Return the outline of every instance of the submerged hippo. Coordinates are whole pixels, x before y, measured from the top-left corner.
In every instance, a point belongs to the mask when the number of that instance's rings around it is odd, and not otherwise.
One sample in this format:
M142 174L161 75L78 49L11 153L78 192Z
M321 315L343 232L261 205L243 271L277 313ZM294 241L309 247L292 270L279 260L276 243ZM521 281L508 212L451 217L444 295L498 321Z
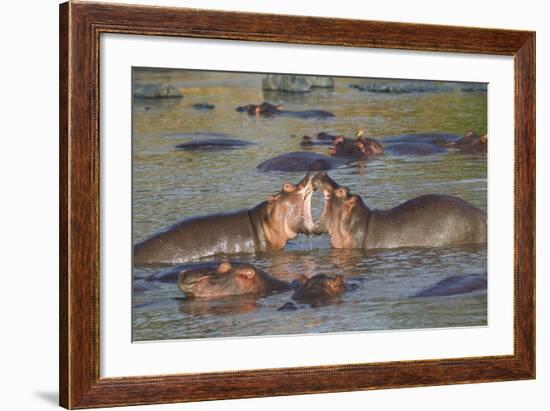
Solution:
M461 275L448 277L438 282L433 286L413 295L412 297L428 297L447 296L470 293L479 290L487 290L487 275L470 274L468 275Z
M257 167L261 172L274 171L310 171L331 170L346 164L345 160L310 152L300 151L302 152L294 152L286 153L276 157L267 160L258 165Z
M320 221L316 223L312 233L328 232L333 248L360 248L364 249L391 248L411 246L430 247L464 244L487 243L487 224L485 214L478 208L457 197L433 194L419 196L388 210L370 210L360 196L351 194L347 188L339 186L325 172L319 172L314 177L314 185L324 193L324 206Z
M291 285L287 282L275 278L251 264L236 262L222 261L203 264L203 267L197 268L185 269L180 272L177 280L177 284L180 289L187 297L202 298L214 298L234 295L255 294L262 294L283 291L291 289Z
M204 103L196 103L192 105L192 108L196 110L213 110L215 107L215 105L208 103L202 102Z
M451 143L460 139L462 137L454 134L442 133L419 133L417 134L409 134L397 135L385 137L383 139L384 144L403 143L427 143L434 144L437 142Z
M249 146L255 144L248 141L236 139L228 138L213 138L211 139L204 139L194 140L182 143L175 146L176 149L184 151L195 151L206 150L210 151L217 150L224 150L240 148Z
M334 140L339 136L334 135L324 132L319 132L316 136L312 137L307 135L304 135L300 144L300 145L304 147L308 147L320 145L332 145Z
M340 136L334 139L333 144L329 149L329 154L332 156L352 160L368 160L375 159L384 154L384 149L381 143L375 139L366 137L361 129L357 134L355 140Z
M487 154L487 134L485 133L480 136L473 131L469 131L464 137L459 140L448 145L448 147L456 149L464 153L473 154Z
M251 104L237 107L235 111L241 112L245 112L250 115L259 115L268 117L271 116L282 116L306 119L324 119L336 116L334 114L323 110L314 110L294 111L284 110L282 105L274 105L267 102L264 102L259 105Z
M446 153L449 151L444 147L432 143L422 142L404 142L400 143L392 144L385 147L385 151L387 154L400 156L403 155L409 155L416 156Z
M310 278L304 275L300 275L297 280L292 281L292 285L294 292L291 298L296 302L309 304L313 307L318 307L324 305L332 304L340 302L340 295L346 291L355 289L355 287L347 283L342 275L331 276L323 274L318 274ZM278 309L281 310L293 310L298 307L292 302L288 302Z
M313 225L311 215L312 176L308 174L299 184L286 183L280 192L269 196L267 200L250 209L227 213L188 218L134 245L134 264L170 264L186 262L200 257L223 253L227 254L282 249L288 240L295 238L299 233L306 232Z

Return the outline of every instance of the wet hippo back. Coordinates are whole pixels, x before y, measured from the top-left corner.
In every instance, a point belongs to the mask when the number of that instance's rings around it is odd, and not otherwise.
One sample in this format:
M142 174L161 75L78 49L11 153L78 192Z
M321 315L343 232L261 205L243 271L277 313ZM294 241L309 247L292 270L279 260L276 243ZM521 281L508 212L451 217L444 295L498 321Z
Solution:
M294 111L289 111L283 110L278 113L280 116L304 119L324 119L334 117L336 116L332 113L327 111L321 110L316 110Z
M330 170L346 164L344 160L323 155L311 152L291 152L267 160L258 165L258 169L263 172L272 171L309 171Z
M412 246L441 246L457 244L482 243L487 242L487 228L485 215L481 210L459 198L452 196L431 194L417 197L389 210L373 210L368 217L364 244L364 248L388 248Z
M448 277L438 282L433 286L426 289L412 296L413 297L432 297L447 296L470 293L479 290L487 290L487 275L471 274L469 275L461 275Z
M442 147L435 144L423 142L411 143L407 143L403 142L390 145L385 147L385 152L392 155L427 155L445 153L448 151L445 147Z
M137 244L134 248L134 264L164 264L185 262L200 256L214 255L220 253L227 253L252 252L261 247L262 243L259 233L252 224L249 210L243 210L237 212L198 217L187 219Z

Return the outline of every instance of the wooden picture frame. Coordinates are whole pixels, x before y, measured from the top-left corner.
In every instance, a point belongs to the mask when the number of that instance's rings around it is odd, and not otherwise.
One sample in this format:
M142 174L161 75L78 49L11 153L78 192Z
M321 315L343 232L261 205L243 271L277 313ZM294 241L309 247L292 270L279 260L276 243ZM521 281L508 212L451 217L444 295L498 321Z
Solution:
M83 408L268 396L528 379L535 378L535 32L321 18L197 10L193 9L69 2L60 5L60 384L60 405L67 408ZM109 33L275 42L445 52L477 53L513 56L515 67L515 132L514 355L345 365L171 375L148 377L100 378L99 361L100 345L99 330L99 235L100 229L99 210L99 54L101 33Z

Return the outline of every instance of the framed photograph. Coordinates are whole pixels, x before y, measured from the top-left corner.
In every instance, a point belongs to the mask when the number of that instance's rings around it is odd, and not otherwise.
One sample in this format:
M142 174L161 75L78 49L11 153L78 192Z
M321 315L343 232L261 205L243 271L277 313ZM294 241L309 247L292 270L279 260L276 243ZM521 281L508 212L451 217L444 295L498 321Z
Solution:
M69 409L528 379L535 378L535 32L153 7L71 2L60 5L60 402Z

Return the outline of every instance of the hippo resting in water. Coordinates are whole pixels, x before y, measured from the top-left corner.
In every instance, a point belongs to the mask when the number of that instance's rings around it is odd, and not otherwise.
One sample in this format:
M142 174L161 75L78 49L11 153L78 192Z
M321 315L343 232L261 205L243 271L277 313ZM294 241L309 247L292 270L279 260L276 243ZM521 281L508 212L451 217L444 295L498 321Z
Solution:
M225 150L241 148L247 146L254 145L254 143L242 140L229 138L212 138L210 139L205 139L193 140L178 144L175 147L176 149L184 151L206 151Z
M292 286L294 292L291 298L298 303L305 303L309 304L313 307L318 307L324 305L332 304L340 302L340 295L346 291L352 290L356 288L357 284L350 284L344 280L342 275L331 276L323 274L318 274L310 278L304 275L300 275L297 279L292 282ZM294 310L298 308L293 302L288 302L278 309L281 311L286 310Z
M334 114L323 110L313 110L295 111L283 110L283 105L274 105L264 101L262 104L258 105L251 104L237 107L235 111L241 112L245 112L250 115L259 115L268 117L273 116L281 116L305 119L324 119L334 117Z
M329 149L329 155L349 160L368 160L375 159L384 154L384 149L381 143L375 139L366 137L363 130L358 130L355 140L340 136L336 137L333 141L333 145Z
M445 147L458 150L461 152L471 154L487 154L487 134L485 133L480 136L473 131L469 131L460 139L455 141L449 142L439 140L435 140L434 143Z
M261 172L274 171L312 171L331 170L346 164L345 160L331 157L311 152L294 152L286 153L276 157L267 160L258 165L257 167Z
M221 261L223 262L217 262L201 263L191 268L181 270L178 275L177 284L180 289L187 297L204 298L214 298L234 295L255 294L263 294L283 291L292 289L290 283L277 279L260 269L250 264L238 262Z
M487 290L487 275L470 274L468 275L461 275L448 277L438 282L433 286L413 295L412 297L432 297L447 296L470 293L479 290Z
M299 184L285 183L280 193L269 196L267 200L250 209L229 213L202 216L186 219L134 245L134 264L140 265L149 264L169 264L186 262L200 257L223 253L227 254L282 249L288 240L295 238L300 232L307 232L312 225L311 210L311 198L312 192L311 175L307 174Z
M340 136L330 134L325 132L319 132L316 136L312 137L307 135L304 135L300 144L300 145L304 147L308 147L322 145L332 145L334 140Z
M360 196L351 194L347 188L339 186L325 172L319 172L313 177L314 185L324 193L324 206L320 221L315 224L312 233L328 232L331 238L331 243L334 248L357 248L368 249L406 247L406 246L431 247L462 244L487 243L487 226L485 214L479 209L457 197L436 194L419 196L388 210L370 210Z

